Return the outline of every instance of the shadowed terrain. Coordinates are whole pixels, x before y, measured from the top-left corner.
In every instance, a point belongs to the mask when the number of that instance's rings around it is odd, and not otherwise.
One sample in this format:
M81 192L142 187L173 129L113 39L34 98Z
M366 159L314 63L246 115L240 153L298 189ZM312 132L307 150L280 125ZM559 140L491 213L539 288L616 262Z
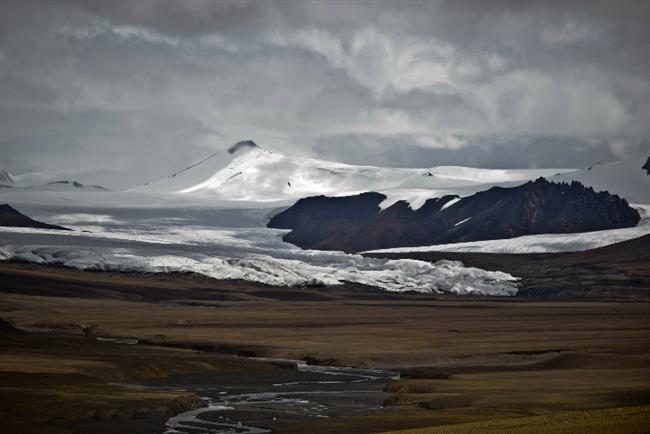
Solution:
M475 253L465 252L416 252L394 253L369 253L365 256L395 259L408 258L434 262L442 259L462 261L465 265L490 270L504 271L522 279L518 297L542 299L590 298L588 297L632 298L649 299L650 292L650 235L583 252L524 254Z
M0 226L19 227L23 227L47 229L67 230L69 229L59 226L45 223L32 219L21 213L6 203L0 206Z
M400 369L401 379L386 382L384 408L326 418L269 421L276 433L372 433L418 428L414 433L439 432L484 432L489 429L501 429L505 432L546 432L537 428L567 426L589 432L593 420L612 420L610 432L639 432L635 427L646 425L650 400L650 326L648 302L619 300L605 301L441 298L419 294L392 294L362 287L320 288L273 288L239 282L222 282L191 275L146 275L80 271L34 265L2 263L0 267L0 305L2 352L0 359L1 397L0 420L16 432L160 432L167 415L199 404L194 393L144 389L137 384L167 377L182 390L182 378L172 376L183 373L200 385L211 380L208 372L224 372L229 383L245 383L250 371L266 370L269 382L287 381L287 373L279 367L241 357L256 356L302 359L317 364ZM351 409L362 404L351 395Z
M427 200L420 208L413 210L407 201L399 201L385 209L380 209L380 203L386 199L385 195L371 192L348 197L311 197L299 200L295 205L273 217L267 227L292 230L282 239L306 249L337 250L352 252L407 246L417 246L507 238L544 233L576 233L635 226L641 220L638 211L630 207L626 201L605 191L598 192L577 182L556 183L540 178L515 187L494 187L463 198L452 195Z

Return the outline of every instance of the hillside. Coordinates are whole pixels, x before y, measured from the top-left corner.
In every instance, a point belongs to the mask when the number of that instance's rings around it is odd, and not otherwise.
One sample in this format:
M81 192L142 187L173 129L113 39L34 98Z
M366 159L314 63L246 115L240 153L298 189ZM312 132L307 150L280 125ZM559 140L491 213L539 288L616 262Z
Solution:
M67 230L69 229L63 227L49 224L34 220L21 213L6 203L0 206L0 226L15 227L23 227L47 229Z
M618 162L598 163L585 169L559 174L549 178L550 180L567 182L576 181L593 188L598 191L605 190L618 195L626 199L631 203L650 204L650 176L648 172L650 158L646 160L642 158L634 158Z
M322 194L339 196L369 191L381 191L386 197L381 207L385 209L399 200L406 200L417 209L427 199L446 194L468 195L496 184L506 184L534 179L540 176L553 176L559 169L494 170L443 166L429 168L394 168L352 165L316 159L297 157L266 149L247 139L200 161L161 180L143 185L130 190L136 192L189 195L212 199L268 202L300 198Z
M551 183L540 177L537 181L510 188L495 187L464 198L449 196L427 200L421 208L414 210L401 200L383 211L378 207L385 197L377 193L369 193L343 198L314 197L300 200L292 207L272 218L268 227L293 230L284 237L285 241L310 249L356 251L405 246L411 246L517 237L523 235L549 233L574 233L635 226L640 220L640 214L628 205L626 201L606 192L597 192L578 183Z

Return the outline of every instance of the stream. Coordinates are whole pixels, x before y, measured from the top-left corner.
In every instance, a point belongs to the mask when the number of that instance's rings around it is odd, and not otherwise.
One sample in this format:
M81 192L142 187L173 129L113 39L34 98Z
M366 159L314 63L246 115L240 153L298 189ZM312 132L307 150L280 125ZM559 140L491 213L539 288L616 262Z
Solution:
M298 370L291 369L253 372L223 372L179 375L173 376L156 385L157 389L191 391L199 395L206 406L173 416L166 423L165 434L254 434L269 433L274 425L311 419L365 414L384 411L382 404L387 395L382 390L389 379L400 377L397 371L352 368L313 366L300 361L295 361Z

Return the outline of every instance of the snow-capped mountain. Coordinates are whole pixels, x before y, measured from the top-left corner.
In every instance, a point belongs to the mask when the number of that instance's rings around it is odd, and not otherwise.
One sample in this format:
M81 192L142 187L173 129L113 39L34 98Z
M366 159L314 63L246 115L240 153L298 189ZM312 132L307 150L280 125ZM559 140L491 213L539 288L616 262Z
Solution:
M382 189L394 187L410 176L416 175L419 171L415 169L395 169L366 166L355 166L313 159L291 157L259 147L253 141L242 141L226 150L215 153L196 164L173 174L165 179L132 189L131 191L158 193L177 193L202 195L220 199L268 201L296 198L317 194L326 194L373 189Z
M642 168L644 161L636 160L596 165L589 169L486 169L456 166L436 166L428 168L394 168L353 165L317 159L296 157L260 147L251 140L246 140L212 154L200 161L163 179L121 192L97 195L103 189L96 186L41 182L30 188L4 188L0 191L6 202L40 204L65 202L70 204L154 207L161 206L237 207L273 207L290 205L300 198L320 195L345 196L371 191L382 193L386 198L379 206L384 210L401 200L406 201L412 209L417 210L429 199L452 195L465 197L495 186L512 187L540 177L557 181L576 180L599 191L605 190L615 193L633 203L650 203L650 178ZM23 175L7 175L17 182L12 186L25 186Z
M426 199L447 194L467 195L483 189L490 185L522 182L544 176L551 176L563 171L555 169L509 170L476 169L463 167L441 166L428 169L390 168L370 166L360 166L308 158L293 157L265 149L249 140L240 142L226 150L214 153L203 160L162 180L131 189L135 192L191 194L215 199L257 201L274 201L299 198L321 194L337 196L368 191L380 191L388 197L382 207L386 207L398 200L408 200L413 208L421 206Z
M26 173L22 173L17 175L13 175L17 185L24 186L29 186L42 185L54 181L58 178L58 175L49 173L41 172L28 172Z
M617 162L603 163L598 163L588 168L567 173L559 174L551 178L552 180L569 182L575 180L592 187L597 191L605 190L618 195L626 199L631 203L646 204L650 204L650 176L644 168L644 160L639 158L635 158Z
M346 197L332 197L318 196L299 200L296 204L273 217L267 225L272 228L291 229L282 239L303 248L353 252L385 248L500 239L534 234L557 233L574 233L634 227L640 220L640 213L622 199L605 192L597 192L576 182L570 184L549 182L542 178L509 188L496 187L462 198L450 195L428 200L416 211L401 201L382 211L378 205L386 198L381 194L372 192Z

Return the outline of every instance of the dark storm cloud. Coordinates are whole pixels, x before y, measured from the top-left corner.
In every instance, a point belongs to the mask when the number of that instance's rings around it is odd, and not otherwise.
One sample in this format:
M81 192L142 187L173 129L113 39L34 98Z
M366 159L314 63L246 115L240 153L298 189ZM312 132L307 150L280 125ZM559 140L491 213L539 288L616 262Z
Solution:
M533 168L563 168L586 167L584 162L589 161L588 165L648 154L650 150L650 143L647 139L627 138L593 138L589 140L563 137L518 137L514 138L476 137L467 140L461 137L446 138L446 142L462 142L462 148L452 147L426 147L414 145L412 137L389 137L366 135L346 135L322 138L317 140L314 148L318 156L325 159L334 159L343 155L344 162L351 164L368 164L384 166L389 165L399 167L430 167L434 165L459 165L459 152L461 152L463 165L496 169Z
M101 174L119 188L160 176L212 150L244 138L287 152L366 164L402 165L461 164L494 167L586 166L597 160L623 158L648 151L650 116L650 25L650 5L646 2L515 2L494 0L437 2L141 1L8 1L0 3L0 166L16 172L37 170L68 174Z

